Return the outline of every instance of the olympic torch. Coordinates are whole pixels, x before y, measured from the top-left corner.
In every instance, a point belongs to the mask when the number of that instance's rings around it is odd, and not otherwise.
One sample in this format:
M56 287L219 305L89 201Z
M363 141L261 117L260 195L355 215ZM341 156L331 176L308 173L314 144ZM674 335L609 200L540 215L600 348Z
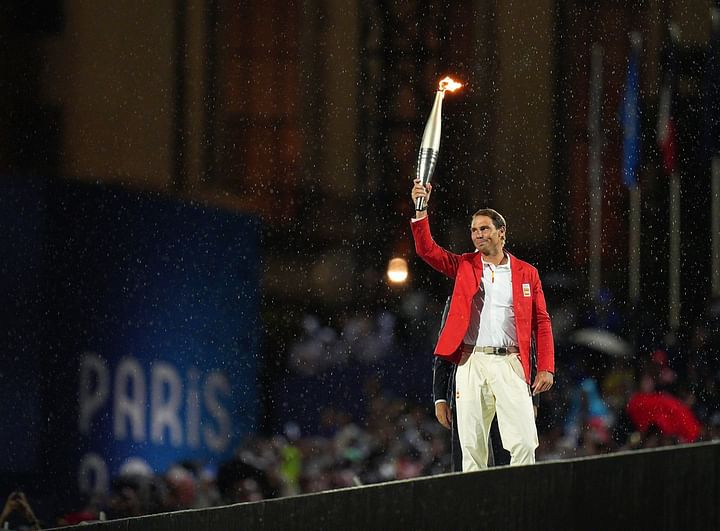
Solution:
M440 81L431 112L425 127L419 152L416 173L416 178L420 179L423 185L427 185L430 181L433 175L436 165L438 157L441 133L442 113L442 102L446 91L452 92L460 88L463 85L448 77ZM421 197L416 200L416 210L422 210L425 208L424 203L424 198Z

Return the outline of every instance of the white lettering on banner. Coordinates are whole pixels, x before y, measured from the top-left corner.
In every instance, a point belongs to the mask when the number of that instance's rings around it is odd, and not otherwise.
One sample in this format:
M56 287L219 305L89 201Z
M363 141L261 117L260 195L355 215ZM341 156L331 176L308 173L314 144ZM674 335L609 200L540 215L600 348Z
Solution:
M80 462L78 474L78 483L80 492L87 494L104 493L108 492L109 482L109 475L106 463L102 457L95 453L87 453L82 458Z
M187 444L193 448L200 448L200 417L201 413L200 406L200 397L198 389L200 380L200 372L193 368L188 371L188 388L186 404L186 432Z
M120 362L116 371L114 386L114 405L113 409L114 435L116 440L124 440L128 437L126 429L129 422L131 429L132 437L134 441L140 442L145 440L145 417L147 398L146 383L144 373L138 361L130 357L123 357Z
M214 431L211 427L206 425L204 428L205 441L209 448L217 452L221 452L228 448L230 440L231 421L227 412L222 406L218 399L218 393L230 396L230 385L225 375L215 371L208 375L204 392L205 403L210 415L214 417L218 425L218 430Z
M80 434L89 434L92 419L102 407L109 395L109 384L110 378L108 365L104 360L92 352L87 352L82 356L80 371L79 396L79 418L78 416Z
M197 367L189 367L184 380L181 371L171 363L164 361L155 362L149 370L143 367L139 360L131 356L123 357L113 371L108 362L93 352L85 352L80 361L79 404L78 422L80 431L83 435L91 435L98 419L110 415L115 441L129 440L133 442L143 442L149 440L158 445L170 445L181 448L183 444L196 449L205 444L209 450L215 453L223 452L229 448L232 431L232 418L224 404L231 395L231 387L227 376L218 370L203 374ZM92 471L97 470L91 459L86 466Z
M173 446L178 447L182 445L182 430L180 418L180 410L182 394L182 383L176 369L166 362L156 362L151 369L152 381L151 416L152 420L152 440L156 443L164 443L164 434L166 427L170 434L170 441Z

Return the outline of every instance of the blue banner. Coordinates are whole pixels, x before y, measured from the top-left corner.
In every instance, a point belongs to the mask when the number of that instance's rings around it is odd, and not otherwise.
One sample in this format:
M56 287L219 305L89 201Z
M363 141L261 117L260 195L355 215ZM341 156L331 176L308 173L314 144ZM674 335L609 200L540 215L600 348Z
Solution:
M259 406L257 369L261 326L259 321L260 225L256 219L149 194L138 194L107 187L53 183L45 195L45 224L33 233L43 241L43 274L38 295L43 301L43 323L33 323L43 329L43 351L21 353L38 361L42 376L42 415L47 419L45 431L30 438L42 438L43 459L57 485L73 485L82 491L106 490L112 477L128 466L161 472L177 461L189 460L212 465L230 458L243 435L255 431Z

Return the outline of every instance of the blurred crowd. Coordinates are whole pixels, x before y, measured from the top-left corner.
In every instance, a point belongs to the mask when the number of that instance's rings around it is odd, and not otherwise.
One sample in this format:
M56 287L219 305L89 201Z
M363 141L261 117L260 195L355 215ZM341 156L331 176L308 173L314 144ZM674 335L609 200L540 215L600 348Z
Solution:
M333 431L332 435L301 434L296 425L288 424L281 434L269 437L249 436L236 451L234 459L221 464L216 468L193 462L178 463L163 474L155 474L145 466L128 466L112 482L109 494L91 496L73 511L58 518L54 525L66 525L106 518L113 519L186 509L216 506L326 490L441 473L449 471L450 461L447 432L430 416L426 405L409 404L403 399L386 394L377 385L377 381L369 381L367 387L369 410L365 425L359 425L344 411L329 406L324 409L322 415L324 425ZM27 523L19 513L10 529L24 529Z
M272 435L251 435L237 448L233 459L215 467L193 462L178 463L161 475L142 467L128 467L112 481L110 493L88 497L71 512L50 523L62 525L103 518L111 519L184 509L223 505L450 472L450 433L435 420L428 387L428 401L412 401L379 378L369 378L362 384L362 396L354 399L363 404L364 413L359 419L339 400L316 405L320 412L318 428L312 432L289 420ZM577 345L567 340L570 335L560 330L558 341L556 386L541 396L538 412L540 443L537 453L538 461L597 455L612 452L720 439L720 330L717 306L696 321L681 342L669 335L661 345L632 351L629 355L598 345ZM287 377L319 378L339 365L370 364L384 358L385 364L406 355L402 311L396 316L384 310L374 315L352 316L335 329L314 315L306 315L296 342L288 347ZM14 493L8 498L0 524L9 521L12 528L38 529L39 525L25 496ZM577 312L575 325L620 335L623 321L607 305L590 317Z
M374 315L352 315L345 319L339 330L322 323L317 315L307 314L302 320L302 333L300 339L293 344L289 352L288 363L291 369L298 374L307 376L315 375L332 368L353 362L372 363L393 354L396 349L396 339L394 331L397 319L393 313L386 311L381 311Z

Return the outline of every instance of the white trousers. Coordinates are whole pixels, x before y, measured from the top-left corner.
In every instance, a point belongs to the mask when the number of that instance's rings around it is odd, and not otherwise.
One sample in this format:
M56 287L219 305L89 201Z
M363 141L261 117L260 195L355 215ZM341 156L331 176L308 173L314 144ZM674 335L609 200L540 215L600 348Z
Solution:
M488 437L493 418L496 413L503 446L511 455L511 465L531 464L535 462L535 450L539 444L530 389L525 380L522 365L518 355L500 355L472 353L464 364L459 366L456 373L456 402L459 441L461 446L463 471L473 471L487 468L488 456Z

